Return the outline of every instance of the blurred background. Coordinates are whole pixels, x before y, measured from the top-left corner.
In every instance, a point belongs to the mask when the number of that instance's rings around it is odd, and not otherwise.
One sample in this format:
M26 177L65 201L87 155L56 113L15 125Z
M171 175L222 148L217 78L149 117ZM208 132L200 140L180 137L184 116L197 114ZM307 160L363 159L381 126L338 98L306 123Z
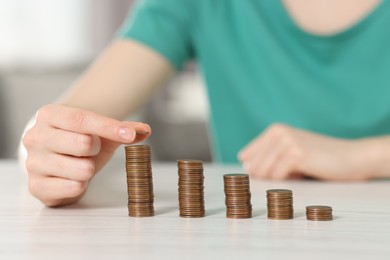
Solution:
M0 123L0 158L16 158L19 141L26 123L39 107L52 102L81 74L99 52L112 40L121 24L134 4L134 0L0 0ZM153 160L168 161L183 158L201 159L207 161L211 159L207 127L208 109L204 86L194 64L189 64L188 68L160 90L143 109L129 119L147 122L153 127L153 134L149 141L154 151Z

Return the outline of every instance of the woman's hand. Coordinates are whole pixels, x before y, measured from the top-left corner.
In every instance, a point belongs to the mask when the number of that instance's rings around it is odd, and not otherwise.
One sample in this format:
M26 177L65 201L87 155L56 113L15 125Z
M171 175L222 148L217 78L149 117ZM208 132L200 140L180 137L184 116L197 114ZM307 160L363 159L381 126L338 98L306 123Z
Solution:
M89 182L93 177L107 162L112 156L117 147L121 144L129 144L139 142L147 138L151 132L150 126L142 123L123 122L80 109L71 108L63 105L48 105L39 110L35 119L35 123L25 134L22 140L27 152L26 167L28 174L29 188L32 194L48 206L59 206L75 202L82 197L86 190Z
M369 139L347 140L334 138L305 131L281 124L276 124L271 126L244 148L239 154L239 158L245 168L251 175L262 178L279 179L283 179L306 176L326 180L362 180L376 177L389 175L389 154L388 149L382 149L389 145L389 138L381 139Z

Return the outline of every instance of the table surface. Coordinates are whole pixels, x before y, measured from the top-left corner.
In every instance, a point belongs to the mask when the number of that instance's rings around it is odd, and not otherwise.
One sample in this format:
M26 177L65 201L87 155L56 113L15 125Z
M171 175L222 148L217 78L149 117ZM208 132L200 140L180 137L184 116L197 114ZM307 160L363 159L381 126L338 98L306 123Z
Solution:
M28 193L23 175L16 161L0 161L1 186L0 191L0 259L82 259L211 259L217 257L224 259L236 259L244 256L250 259L346 259L350 257L357 259L390 259L390 180L348 183L322 182L309 180L299 181L275 181L251 180L252 203L254 211L254 218L237 220L225 218L225 211L222 174L243 171L236 166L205 165L205 189L206 217L197 219L180 218L178 214L177 191L177 172L175 164L153 164L154 187L156 216L145 218L133 218L127 216L127 195L124 162L119 160L113 162L95 177L86 196L77 204L61 208L46 208ZM272 188L285 188L293 190L295 217L291 220L268 220L266 214L266 190ZM305 215L305 205L321 204L333 206L334 220L321 222L307 221Z

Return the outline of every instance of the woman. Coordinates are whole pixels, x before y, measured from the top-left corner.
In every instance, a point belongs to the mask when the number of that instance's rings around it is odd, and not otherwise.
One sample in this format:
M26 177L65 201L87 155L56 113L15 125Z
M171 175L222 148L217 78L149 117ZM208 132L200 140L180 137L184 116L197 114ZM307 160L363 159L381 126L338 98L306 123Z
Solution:
M151 132L150 126L142 123L117 121L141 106L156 89L190 59L196 59L206 81L211 107L211 127L216 158L222 162L234 162L238 158L250 174L264 178L282 179L305 175L314 178L332 180L360 180L378 177L390 176L390 106L388 100L390 93L390 36L387 32L390 22L390 1L368 0L286 0L282 1L190 0L146 0L140 2L134 14L124 25L119 36L64 97L55 104L46 106L39 110L34 122L22 139L27 151L26 167L29 175L29 187L33 195L50 207L76 202L86 191L89 181L105 164L119 145L139 142L147 138Z

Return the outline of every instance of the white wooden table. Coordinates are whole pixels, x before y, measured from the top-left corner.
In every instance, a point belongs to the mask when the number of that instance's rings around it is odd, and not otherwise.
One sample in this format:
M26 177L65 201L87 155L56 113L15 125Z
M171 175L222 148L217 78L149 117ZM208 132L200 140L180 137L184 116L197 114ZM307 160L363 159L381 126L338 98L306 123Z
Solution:
M79 204L55 209L44 207L27 192L26 185L16 161L0 161L0 259L218 259L299 259L390 259L390 180L354 183L337 183L310 181L292 181L282 182L251 180L252 203L254 210L254 218L244 220L234 220L225 218L225 212L222 174L234 172L242 172L241 168L227 166L205 165L205 192L207 217L199 219L187 219L178 217L177 196L177 173L175 164L153 164L156 216L148 218L132 218L127 216L127 203L126 182L123 161L113 162L94 179L89 191ZM265 191L271 188L285 188L292 189L294 193L295 219L279 221L267 219ZM333 207L335 220L328 222L317 222L307 221L305 215L305 206L312 204L325 204Z

